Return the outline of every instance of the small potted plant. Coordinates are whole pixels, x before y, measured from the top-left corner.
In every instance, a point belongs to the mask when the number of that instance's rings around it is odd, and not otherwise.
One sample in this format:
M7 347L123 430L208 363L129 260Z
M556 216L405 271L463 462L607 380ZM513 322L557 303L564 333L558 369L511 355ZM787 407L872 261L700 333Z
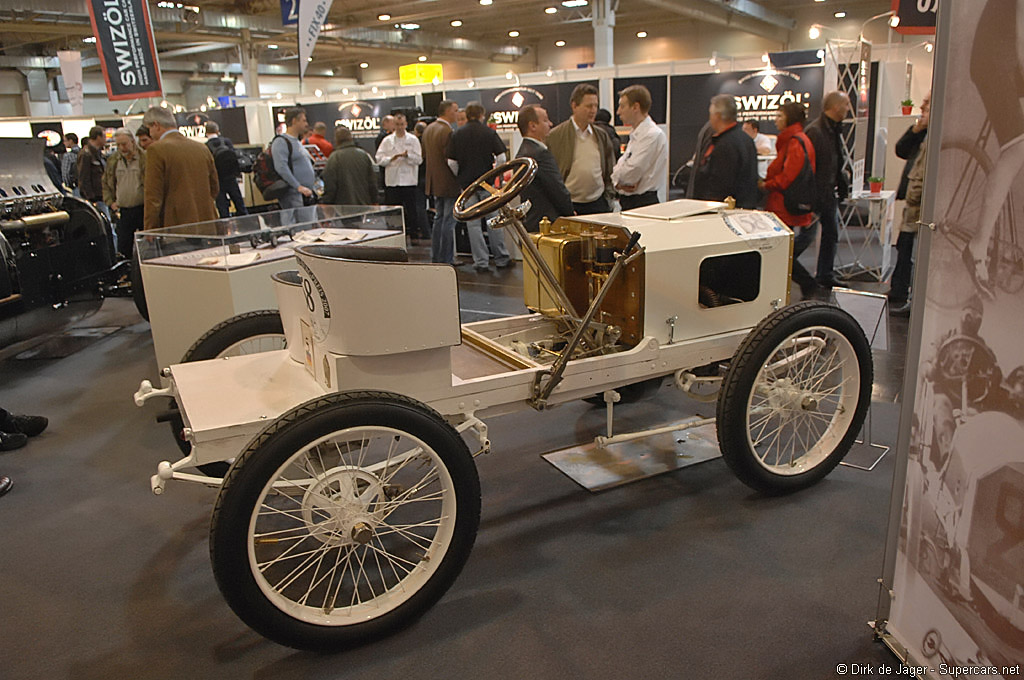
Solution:
M884 177L877 176L871 176L868 180L871 195L872 194L879 194L882 190L884 179Z
M913 101L910 99L906 99L901 102L902 115L911 115L913 111Z

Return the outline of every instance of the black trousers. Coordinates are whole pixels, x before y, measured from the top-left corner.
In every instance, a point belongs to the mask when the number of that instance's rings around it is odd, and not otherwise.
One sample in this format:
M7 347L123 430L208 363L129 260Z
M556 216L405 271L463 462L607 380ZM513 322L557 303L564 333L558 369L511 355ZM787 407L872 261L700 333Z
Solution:
M916 237L916 232L910 232L900 231L896 245L897 255L897 261L891 277L888 298L891 304L902 304L908 300L912 281L913 265L913 253Z
M418 236L419 227L417 223L419 212L417 208L416 189L415 185L407 186L385 186L385 202L389 205L401 205L403 208L405 229L407 234L411 236L415 234Z
M118 252L126 259L131 259L134 245L134 236L135 232L143 228L143 223L144 205L132 207L120 207L120 214L116 228L117 234Z
M619 200L622 210L630 210L659 203L656 189L636 195L621 195Z
M574 211L579 215L597 214L611 212L610 206L604 196L590 202L582 203L573 202Z

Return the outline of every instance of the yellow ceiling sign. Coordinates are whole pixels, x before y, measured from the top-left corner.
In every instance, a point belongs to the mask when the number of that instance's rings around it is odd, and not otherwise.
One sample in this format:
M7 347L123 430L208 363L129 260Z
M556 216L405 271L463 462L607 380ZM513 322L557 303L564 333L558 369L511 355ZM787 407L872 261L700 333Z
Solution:
M441 64L420 63L399 66L400 84L403 85L430 84L431 83L438 84L443 82L443 69Z

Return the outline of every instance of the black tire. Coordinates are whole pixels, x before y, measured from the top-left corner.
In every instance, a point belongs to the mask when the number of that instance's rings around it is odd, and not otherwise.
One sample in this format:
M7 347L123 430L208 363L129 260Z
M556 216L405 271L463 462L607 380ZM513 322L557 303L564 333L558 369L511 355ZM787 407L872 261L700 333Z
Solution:
M238 315L218 324L198 339L184 355L181 363L219 358L243 341L264 337L284 337L283 325L278 310L259 310ZM168 421L175 441L185 457L191 453L191 444L183 437L184 422L180 415L176 413ZM210 477L220 478L225 475L230 464L224 461L218 461L197 466L198 470ZM172 399L170 408L177 410L177 404Z
M134 250L131 265L130 279L132 296L135 305L140 315L147 321L149 320L148 304L146 300L139 256Z
M615 388L620 396L619 404L626 404L638 402L651 396L657 392L664 381L664 376L649 379ZM582 399L587 403L603 407L605 404L603 394L599 394Z
M384 637L412 623L442 597L460 573L474 544L480 518L480 486L474 462L461 436L435 411L412 399L385 392L352 392L334 394L305 403L282 416L254 439L233 463L220 489L212 518L210 549L215 580L231 609L248 625L267 638L298 649L321 651L342 649ZM418 520L420 513L430 517L436 505L437 522ZM430 534L434 536L407 536L419 528ZM275 539L255 540L272 533ZM382 462L374 456L387 451ZM377 525L374 512L384 516ZM312 575L312 560L319 565Z
M870 402L873 376L871 349L862 329L851 316L839 308L820 301L807 301L773 312L751 331L741 344L726 373L717 406L717 432L723 459L738 478L753 489L768 494L786 494L811 486L826 476L848 452L863 422ZM759 392L756 383L770 364L776 367L771 377L765 374ZM770 449L774 443L780 446L773 459ZM759 427L756 443L752 431Z

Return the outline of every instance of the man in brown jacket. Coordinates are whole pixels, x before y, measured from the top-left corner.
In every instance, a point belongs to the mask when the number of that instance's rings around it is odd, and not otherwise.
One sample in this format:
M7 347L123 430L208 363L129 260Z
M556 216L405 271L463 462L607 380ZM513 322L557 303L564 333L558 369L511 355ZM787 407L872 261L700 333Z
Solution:
M155 142L146 151L144 228L149 229L213 220L218 218L215 201L220 188L212 155L205 145L188 139L178 131L173 113L169 109L152 105L145 114L143 120Z
M593 84L581 83L574 88L570 100L572 116L552 129L547 138L546 144L557 162L563 180L570 193L576 214L580 215L611 212L610 201L616 193L610 176L616 162L611 140L605 131L593 124L598 108L598 90Z
M458 106L454 101L445 100L439 105L438 118L427 127L422 136L422 150L426 171L426 194L434 197L436 216L431 233L431 255L433 263L454 264L455 254L454 238L456 221L453 212L455 200L460 193L460 187L448 163L446 151L456 118Z

